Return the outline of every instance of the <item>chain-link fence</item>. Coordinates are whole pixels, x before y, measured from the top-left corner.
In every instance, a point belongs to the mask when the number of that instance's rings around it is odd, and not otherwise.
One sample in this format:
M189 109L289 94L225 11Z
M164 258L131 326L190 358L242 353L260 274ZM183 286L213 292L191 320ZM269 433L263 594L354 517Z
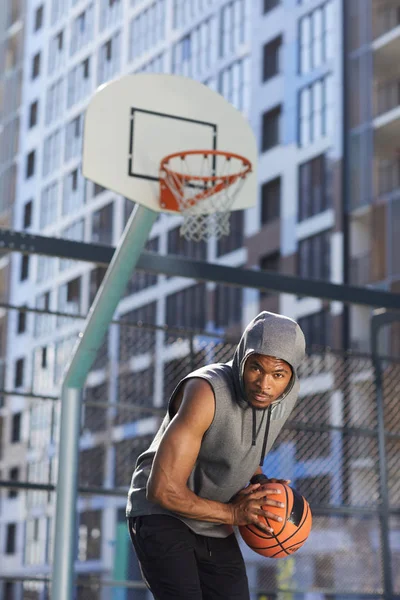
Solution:
M264 471L271 477L286 477L310 502L313 513L313 530L304 548L282 561L263 559L243 546L253 599L383 598L385 574L390 573L393 592L400 596L400 414L398 408L400 385L400 363L394 359L382 361L385 433L383 439L379 432L377 414L378 408L373 366L370 356L313 348L300 368L301 392L299 401L266 460ZM137 456L148 446L163 417L169 397L179 380L192 370L206 364L231 360L237 342L216 335L151 325L155 317L150 307L139 322L135 311L127 312L111 324L85 385L82 408L79 473L77 573L76 598L88 600L144 600L151 597L143 585L127 532L125 517L126 495ZM4 562L0 582L6 600L7 586L15 580L23 587L22 598L40 600L51 597L50 582L52 555L60 404L58 396L63 370L82 325L79 318L28 308L27 317L33 321L31 361L21 367L17 360L7 366L4 377L0 415L1 480L0 526L7 560L18 555L13 567ZM19 441L7 446L18 449L18 456L7 450L6 430ZM384 553L385 523L389 529L390 556ZM382 467L387 475L387 487L382 487ZM9 309L10 320L17 320L19 313ZM18 412L8 410L12 402L20 407Z

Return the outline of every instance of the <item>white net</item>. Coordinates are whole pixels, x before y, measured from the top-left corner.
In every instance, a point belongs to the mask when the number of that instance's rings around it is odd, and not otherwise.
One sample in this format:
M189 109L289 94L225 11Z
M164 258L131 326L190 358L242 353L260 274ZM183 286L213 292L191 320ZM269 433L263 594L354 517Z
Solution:
M167 188L173 195L183 216L183 222L180 229L180 234L189 240L206 240L211 237L219 238L230 233L230 212L234 201L244 183L246 176L251 170L251 165L245 158L218 151L191 151L181 154L172 155L161 163L161 176Z

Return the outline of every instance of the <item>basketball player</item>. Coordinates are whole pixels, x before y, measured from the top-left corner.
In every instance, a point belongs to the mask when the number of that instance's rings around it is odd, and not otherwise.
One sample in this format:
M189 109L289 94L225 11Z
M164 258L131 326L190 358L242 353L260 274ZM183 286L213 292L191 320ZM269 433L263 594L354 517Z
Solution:
M297 399L299 387L297 369L304 356L305 348L304 336L298 324L289 318L263 311L248 324L230 362L215 364L196 370L180 381L170 399L166 415L149 449L138 457L128 496L127 512L129 533L138 558L144 579L156 600L249 600L248 584L244 562L232 527L252 523L260 524L258 514L280 521L267 507L283 504L268 498L268 494L277 493L275 489L264 489L257 480L265 457L290 414Z

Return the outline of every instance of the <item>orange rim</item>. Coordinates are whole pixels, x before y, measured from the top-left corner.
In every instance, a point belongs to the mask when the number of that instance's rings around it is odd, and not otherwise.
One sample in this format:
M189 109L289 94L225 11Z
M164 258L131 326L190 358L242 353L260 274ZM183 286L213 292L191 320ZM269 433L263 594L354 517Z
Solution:
M217 181L224 179L229 184L234 181L239 177L245 177L251 172L252 168L251 162L247 158L237 154L218 150L191 150L170 154L163 158L160 164L160 169L171 175L179 176L177 177L182 180ZM236 159L242 162L244 169L236 173L224 176L224 175L201 176L182 173L173 169L168 166L168 163L171 159L178 158L184 159L187 155L204 155L204 157L211 156L224 156L227 160Z

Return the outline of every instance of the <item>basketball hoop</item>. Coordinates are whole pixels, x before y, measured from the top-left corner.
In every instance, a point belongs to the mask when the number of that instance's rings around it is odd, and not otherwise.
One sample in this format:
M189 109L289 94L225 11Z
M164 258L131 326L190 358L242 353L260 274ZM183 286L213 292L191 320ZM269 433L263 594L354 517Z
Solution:
M218 239L224 235L228 235L230 230L229 219L231 208L237 195L242 187L247 176L252 170L251 162L246 158L240 155L218 150L191 150L168 155L160 162L160 204L162 209L181 212L184 220L179 232L187 239L198 241L214 236Z

